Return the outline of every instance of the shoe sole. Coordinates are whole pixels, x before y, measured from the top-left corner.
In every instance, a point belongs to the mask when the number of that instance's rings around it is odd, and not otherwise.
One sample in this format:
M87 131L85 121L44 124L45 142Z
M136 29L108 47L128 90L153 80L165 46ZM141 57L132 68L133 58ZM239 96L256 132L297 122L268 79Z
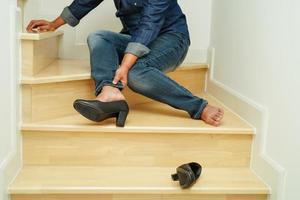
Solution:
M88 104L86 104L83 102L75 102L74 105L75 110L83 116L88 119L95 122L100 122L108 118L114 117L116 115L114 114L104 114L96 108Z

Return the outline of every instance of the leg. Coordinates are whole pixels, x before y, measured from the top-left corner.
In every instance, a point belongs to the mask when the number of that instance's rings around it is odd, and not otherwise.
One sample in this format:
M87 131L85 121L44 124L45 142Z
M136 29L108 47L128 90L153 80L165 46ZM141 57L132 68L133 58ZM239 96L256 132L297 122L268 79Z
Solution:
M111 84L115 74L115 71L119 68L119 63L122 57L127 45L130 40L130 36L116 33L108 31L97 31L97 32L90 34L88 38L88 43L90 51L90 56L92 71L92 76L95 82L96 94L98 100L105 102L121 100L125 99L119 89L121 89L124 87L120 81L117 85Z
M122 127L124 126L129 109L124 97L120 91L123 86L121 82L115 85L112 82L116 71L119 65L119 61L123 55L122 55L130 39L130 36L115 33L107 31L99 31L88 36L88 41L91 58L92 76L95 82L97 100L86 100L78 99L73 104L74 108L83 116L92 121L99 122L109 118L116 118L116 126Z
M188 41L181 38L176 35L170 34L164 34L157 39L150 47L151 51L146 57L140 59L133 68L129 72L128 86L134 91L148 97L171 106L175 108L187 111L193 119L203 119L208 123L214 125L219 125L220 120L223 111L218 109L216 113L207 115L208 117L203 117L205 113L212 113L211 107L207 105L207 101L195 96L189 91L165 75L164 72L171 71L180 65L185 56L188 49Z

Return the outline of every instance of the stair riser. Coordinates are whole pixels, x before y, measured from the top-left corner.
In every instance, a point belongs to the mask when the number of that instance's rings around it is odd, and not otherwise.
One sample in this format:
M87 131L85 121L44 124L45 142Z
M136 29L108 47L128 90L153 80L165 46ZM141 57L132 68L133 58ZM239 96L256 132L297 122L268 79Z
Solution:
M24 76L32 76L36 74L46 67L58 57L58 48L59 38L57 37L52 37L54 38L50 38L41 40L22 40L22 72Z
M91 166L97 165L104 166L166 166L174 167L186 162L196 161L201 163L205 167L249 167L252 136L250 135L192 134L154 133L90 133L84 132L80 133L72 132L37 132L23 131L23 142L24 164L28 165Z
M149 194L139 195L122 194L116 195L86 195L82 194L66 195L48 195L12 195L12 200L88 200L100 200L98 199L105 200L267 200L267 195L254 194L252 195L215 195L214 194L210 195L194 195L182 194L174 195L170 194L160 195L153 195Z
M94 84L92 80L82 80L76 81L42 84L26 85L22 85L22 92L23 98L22 102L23 112L23 122L27 123L57 118L69 115L76 114L76 113L72 106L74 101L79 98L88 99L94 98ZM183 85L193 93L199 93L203 91L205 82L206 69L195 69L191 70L179 70L168 75L172 78L182 85ZM125 88L124 93L130 105L130 106L141 103L149 102L151 100L131 91L129 88Z

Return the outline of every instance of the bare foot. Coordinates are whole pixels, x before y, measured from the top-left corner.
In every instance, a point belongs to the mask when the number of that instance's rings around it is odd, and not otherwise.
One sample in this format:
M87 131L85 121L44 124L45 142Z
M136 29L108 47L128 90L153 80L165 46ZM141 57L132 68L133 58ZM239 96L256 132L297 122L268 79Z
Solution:
M208 105L204 108L204 109L201 116L201 120L202 120L206 123L215 126L219 126L221 123L222 118L223 120L224 111L223 109L215 107Z
M125 100L125 98L124 96L119 89L111 86L104 86L101 92L96 98L96 100L98 100L102 102L109 102Z

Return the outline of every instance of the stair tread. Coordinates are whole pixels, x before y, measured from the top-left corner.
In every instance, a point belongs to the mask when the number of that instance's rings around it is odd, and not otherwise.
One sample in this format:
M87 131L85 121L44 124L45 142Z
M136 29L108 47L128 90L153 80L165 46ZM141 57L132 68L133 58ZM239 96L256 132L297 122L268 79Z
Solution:
M204 168L201 176L197 183L189 190L181 190L177 182L171 181L171 174L174 173L176 168L164 167L83 167L79 166L75 167L65 166L25 166L14 181L9 187L10 194L71 194L120 193L173 193L206 194L267 194L269 191L262 181L248 168Z
M211 104L224 108L225 112L224 118L220 127L214 127L206 124L202 121L198 120L192 120L186 112L177 110L161 103L152 101L150 102L136 105L130 108L130 112L127 119L125 128L117 128L115 125L115 119L109 119L100 123L95 123L88 120L78 114L63 117L50 120L24 124L22 126L22 131L50 131L95 132L143 132L160 133L164 132L181 133L193 133L216 134L253 134L253 130L250 125L249 125L233 112L225 108L218 100L206 93L198 95L208 100Z
M20 33L20 39L23 40L41 40L49 38L56 37L62 35L63 35L63 31L58 30L58 31L49 32L39 33Z
M48 83L59 82L79 80L85 80L90 79L90 70L91 72L89 61L87 60L72 60L60 59L55 61L46 68L33 77L24 76L22 79L22 84L37 84ZM207 69L207 64L184 64L183 66L178 69L179 70L203 69Z

